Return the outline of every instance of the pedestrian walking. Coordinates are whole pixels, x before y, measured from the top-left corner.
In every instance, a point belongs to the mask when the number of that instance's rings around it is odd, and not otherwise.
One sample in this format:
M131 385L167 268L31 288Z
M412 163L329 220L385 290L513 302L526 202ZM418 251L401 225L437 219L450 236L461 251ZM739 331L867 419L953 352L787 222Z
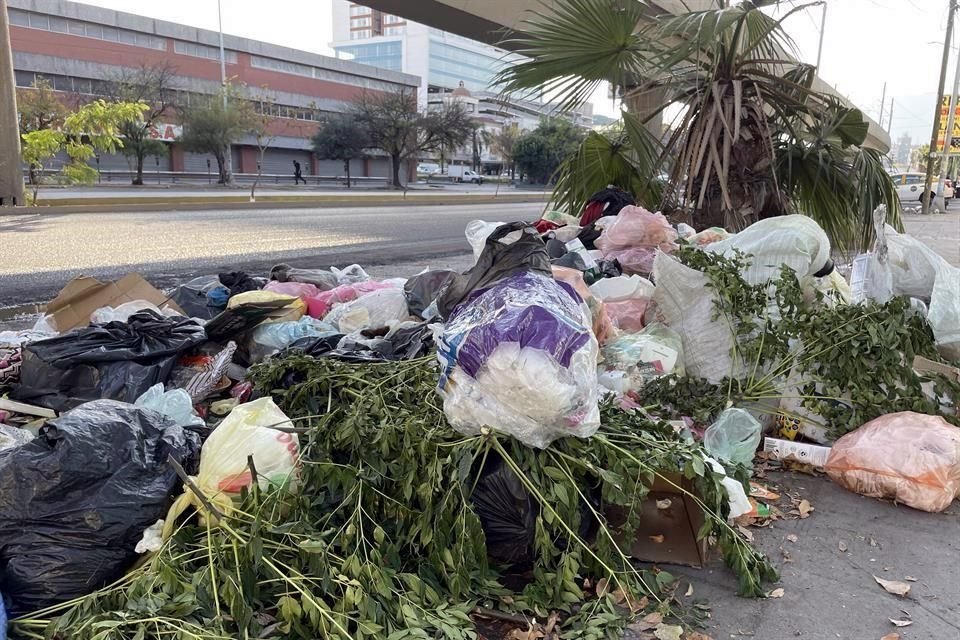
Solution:
M298 161L294 160L293 163L294 167L294 171L295 185L298 185L300 181L302 181L305 186L308 182L303 178L301 165Z

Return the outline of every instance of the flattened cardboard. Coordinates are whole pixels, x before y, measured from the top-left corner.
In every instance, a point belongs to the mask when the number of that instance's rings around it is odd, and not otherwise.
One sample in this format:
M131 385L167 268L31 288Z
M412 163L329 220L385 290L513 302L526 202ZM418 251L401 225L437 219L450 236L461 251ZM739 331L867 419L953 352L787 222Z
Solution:
M117 281L105 283L89 276L80 276L70 281L53 300L46 305L46 313L50 314L58 331L65 332L72 329L89 325L91 313L104 306L116 307L121 304L137 300L144 300L161 308L166 307L183 314L182 310L169 298L151 285L137 273L132 273Z
M706 521L703 512L690 495L679 490L676 485L689 492L693 492L693 484L678 474L668 477L669 481L657 477L645 500L635 508L641 509L639 526L630 547L631 556L637 561L672 564L700 568L705 567L709 559L709 544L707 538L697 541L697 533ZM615 531L625 520L623 507L607 508L607 518ZM665 509L657 509L657 500L670 499L670 506ZM618 543L627 543L621 538Z
M956 382L960 382L960 368L936 362L925 358L921 356L915 356L912 365L913 369L920 375L942 375Z

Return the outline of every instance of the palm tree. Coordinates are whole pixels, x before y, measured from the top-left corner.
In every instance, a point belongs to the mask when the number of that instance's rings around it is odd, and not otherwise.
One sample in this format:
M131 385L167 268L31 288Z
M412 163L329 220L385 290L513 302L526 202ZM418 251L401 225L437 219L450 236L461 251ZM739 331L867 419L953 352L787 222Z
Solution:
M792 58L793 44L782 28L783 20L806 6L794 7L777 20L760 10L764 0L745 1L733 6L721 0L716 8L673 15L638 0L557 0L548 14L535 14L508 45L530 61L504 69L498 79L505 92L535 91L561 96L561 109L574 109L590 97L602 81L609 81L627 105L646 102L646 112L624 111L620 127L609 133L592 133L559 170L554 200L576 211L591 193L609 183L632 190L645 205L687 217L698 226L724 226L735 231L761 218L795 212L807 213L821 224L840 250L855 251L872 243L872 211L880 203L886 204L892 224L899 226L900 204L877 151L863 147L868 125L859 111L813 89L814 69ZM664 131L656 125L665 114L674 114Z

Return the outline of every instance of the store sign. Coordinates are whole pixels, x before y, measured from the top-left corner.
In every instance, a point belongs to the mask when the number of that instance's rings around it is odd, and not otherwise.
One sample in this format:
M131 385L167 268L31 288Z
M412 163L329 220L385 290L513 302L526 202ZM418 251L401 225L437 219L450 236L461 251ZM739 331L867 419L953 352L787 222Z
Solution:
M940 114L937 144L937 151L943 151L946 138L946 132L950 111L950 96L944 96L943 100L940 107ZM960 99L954 106L955 114L951 139L951 153L960 153Z
M148 136L152 139L167 142L172 142L180 139L182 135L182 126L162 123L159 123L150 127Z

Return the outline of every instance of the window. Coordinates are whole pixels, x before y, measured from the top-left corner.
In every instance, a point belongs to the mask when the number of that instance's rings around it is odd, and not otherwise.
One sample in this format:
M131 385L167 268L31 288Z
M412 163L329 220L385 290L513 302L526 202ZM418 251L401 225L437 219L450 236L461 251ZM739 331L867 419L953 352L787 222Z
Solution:
M402 35L404 32L404 26L392 26L384 28L384 35L389 36L393 36Z
M53 88L57 91L72 92L73 88L72 81L70 77L59 75L54 75L52 79L53 81Z
M35 77L34 73L29 71L15 70L15 78L16 86L21 87L31 87L34 85Z
M385 14L383 17L384 24L395 24L404 22L404 19L398 16L390 14Z
M357 5L352 5L350 8L350 16L361 16L370 14L370 10L368 7Z
M174 43L174 50L177 54L208 59L215 61L219 61L220 57L219 48L202 44L177 40ZM237 64L237 55L235 51L224 50L226 64Z
M366 39L371 37L371 29L362 29L364 30L352 31L351 34L351 40L362 39Z
M360 27L367 27L371 26L371 17L365 17L361 18L351 18L351 28Z
M358 63L396 71L402 70L402 49L403 43L399 41L389 41L355 45L346 45L338 48L338 53L345 53L352 56L352 61Z
M59 33L66 33L70 35L133 45L162 51L166 49L166 39L154 35L62 17L24 11L9 8L9 16L11 24Z
M907 174L906 177L905 184L920 184L923 180L923 176L918 174Z
M251 55L251 65L252 67L309 77L313 77L313 68L310 66L261 56Z

